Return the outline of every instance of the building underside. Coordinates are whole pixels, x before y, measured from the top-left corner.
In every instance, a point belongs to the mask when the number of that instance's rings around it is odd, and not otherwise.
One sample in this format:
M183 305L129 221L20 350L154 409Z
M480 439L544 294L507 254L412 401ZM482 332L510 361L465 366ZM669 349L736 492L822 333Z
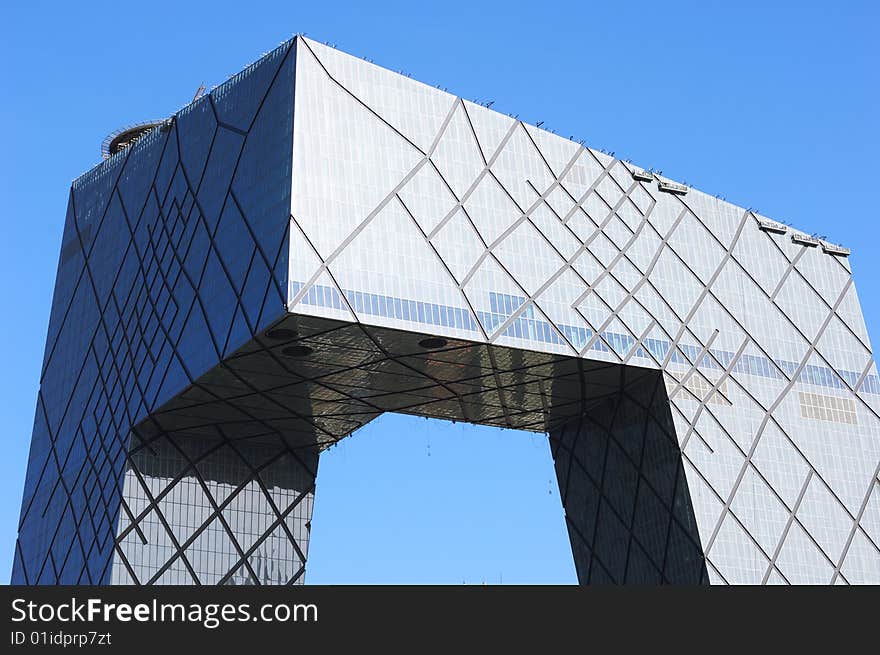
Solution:
M133 429L112 578L115 583L221 584L298 582L304 575L319 453L386 411L548 433L579 578L584 583L698 583L708 581L661 373L653 370L527 351L311 317L289 316L243 347Z

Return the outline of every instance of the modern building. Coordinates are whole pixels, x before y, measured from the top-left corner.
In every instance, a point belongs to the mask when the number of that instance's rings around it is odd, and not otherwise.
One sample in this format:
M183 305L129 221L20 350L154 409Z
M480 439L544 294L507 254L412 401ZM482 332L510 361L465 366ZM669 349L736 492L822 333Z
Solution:
M320 452L386 411L548 433L579 580L583 583L880 583L880 383L847 258L848 250L549 132L298 36L165 120L117 133L105 143L105 160L72 184L46 345L12 579L27 584L303 583Z

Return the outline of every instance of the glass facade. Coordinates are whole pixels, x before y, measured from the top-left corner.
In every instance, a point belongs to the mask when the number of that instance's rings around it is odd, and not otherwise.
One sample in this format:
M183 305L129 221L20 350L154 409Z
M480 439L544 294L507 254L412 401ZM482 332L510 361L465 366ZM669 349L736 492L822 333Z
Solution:
M548 433L579 578L582 583L880 583L880 383L846 254L767 218L310 40L298 37L273 51L73 183L64 233L24 494L13 581L31 583L302 583L304 577L319 452L384 412L395 411Z
M16 583L104 584L113 581L151 581L145 566L160 570L170 540L186 546L181 534L188 519L164 513L173 498L194 498L196 479L205 494L221 504L227 493L212 471L186 467L166 456L169 443L181 443L186 453L187 439L223 439L219 431L163 422L162 409L198 392L193 384L284 313L287 279L287 219L289 215L295 47L288 42L184 109L169 121L73 182L65 226L24 493L12 579ZM251 479L251 486L238 492L233 508L261 479L241 462L257 467L246 453L228 457L230 481ZM295 491L309 493L310 485L301 482L269 494L284 511ZM250 574L256 557L273 558L258 548L232 573L237 580ZM184 581L178 561L187 561L185 554L173 560L162 581ZM292 557L282 570L292 578L298 574ZM214 522L203 530L206 539L218 533ZM218 557L228 555L228 546L217 546ZM130 546L135 537L142 548ZM191 548L204 548L204 539Z

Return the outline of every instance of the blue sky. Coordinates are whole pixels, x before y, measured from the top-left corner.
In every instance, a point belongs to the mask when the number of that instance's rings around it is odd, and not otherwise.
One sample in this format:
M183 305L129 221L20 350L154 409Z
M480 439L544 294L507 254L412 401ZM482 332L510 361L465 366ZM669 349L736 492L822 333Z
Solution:
M126 124L171 114L189 101L201 82L214 86L297 31L474 100L495 100L494 108L546 126L740 204L851 247L855 279L873 344L880 343L880 231L876 196L880 183L880 48L876 36L880 7L877 2L518 2L230 2L153 2L10 3L0 26L0 53L3 63L0 147L0 276L4 306L0 338L5 347L5 375L0 376L3 455L0 459L0 581L10 569L40 366L70 180L99 162L99 144L110 131ZM322 459L314 518L309 582L573 582L575 578L546 440L537 435L386 415L327 453Z

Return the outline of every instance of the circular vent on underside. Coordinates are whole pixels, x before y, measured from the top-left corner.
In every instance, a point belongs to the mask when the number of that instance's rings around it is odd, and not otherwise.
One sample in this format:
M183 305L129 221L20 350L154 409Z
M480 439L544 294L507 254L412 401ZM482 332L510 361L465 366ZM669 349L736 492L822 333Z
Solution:
M442 348L447 345L447 340L442 338L436 337L430 337L428 338L422 339L419 343L420 346L426 349L432 350Z
M282 349L282 354L289 357L305 357L309 355L313 352L312 348L304 345L292 345Z
M275 328L268 330L265 334L266 337L274 340L290 340L296 337L299 334L294 330L286 328Z

